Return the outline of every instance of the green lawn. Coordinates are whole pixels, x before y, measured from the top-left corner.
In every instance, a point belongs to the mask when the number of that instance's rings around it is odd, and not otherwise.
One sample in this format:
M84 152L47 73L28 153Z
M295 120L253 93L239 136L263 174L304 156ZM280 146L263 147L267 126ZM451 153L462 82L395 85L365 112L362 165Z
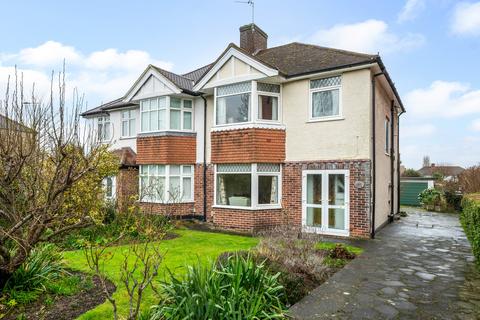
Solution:
M241 250L252 248L258 243L258 239L249 237L188 230L176 230L180 237L169 240L161 241L160 246L165 255L161 270L159 277L162 278L167 268L178 274L184 273L184 265L190 265L199 259L205 262L214 259L223 252ZM114 253L114 257L109 262L105 268L105 271L111 281L116 284L117 290L114 295L121 315L127 314L128 310L128 296L120 280L120 267L123 260L122 252L126 250L127 246L111 247L109 251ZM68 266L73 269L88 272L89 270L84 257L83 251L64 252L64 257ZM80 319L112 319L112 308L109 302L105 303L90 311L82 315ZM152 292L148 291L145 295L143 307L146 308L158 302Z

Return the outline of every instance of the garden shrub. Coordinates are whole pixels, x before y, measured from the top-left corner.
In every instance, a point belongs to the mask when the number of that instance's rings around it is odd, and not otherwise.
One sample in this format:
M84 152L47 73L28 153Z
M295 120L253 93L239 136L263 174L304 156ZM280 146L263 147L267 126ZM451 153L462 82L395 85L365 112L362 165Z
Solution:
M61 277L65 272L64 265L62 262L62 256L57 247L51 244L46 244L37 247L32 250L28 258L12 275L7 281L5 285L5 290L26 291L38 290L40 291L45 290L46 286Z
M286 309L284 288L279 283L279 273L273 275L268 271L263 263L259 263L251 256L234 255L227 258L224 262L205 265L199 262L195 265L188 267L185 277L181 279L176 277L171 273L168 280L162 283L162 291L164 298L160 304L154 308L152 319L281 319L285 318Z
M419 201L424 205L440 205L442 200L442 192L434 188L428 188L421 192L418 196Z
M471 244L473 253L475 257L477 265L480 267L480 194L475 194L473 195L469 195L464 197L462 204L463 209L460 215L460 221Z

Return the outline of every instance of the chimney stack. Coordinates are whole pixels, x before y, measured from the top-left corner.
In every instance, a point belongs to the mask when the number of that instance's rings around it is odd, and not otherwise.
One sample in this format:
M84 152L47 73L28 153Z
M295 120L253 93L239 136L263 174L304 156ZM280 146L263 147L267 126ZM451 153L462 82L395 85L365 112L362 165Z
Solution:
M267 43L268 35L254 23L253 23L239 27L240 33L240 47L246 51L251 54L255 54L259 51L267 48Z

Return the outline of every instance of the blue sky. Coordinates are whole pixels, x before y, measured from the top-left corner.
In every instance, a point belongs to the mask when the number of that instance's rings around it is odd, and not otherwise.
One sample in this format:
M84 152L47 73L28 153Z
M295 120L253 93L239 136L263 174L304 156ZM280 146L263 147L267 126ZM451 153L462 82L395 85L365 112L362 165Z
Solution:
M469 167L480 162L480 50L480 1L428 0L364 1L289 1L255 0L255 22L268 33L270 46L297 41L367 52L380 53L399 90L407 110L402 117L401 143L402 161L408 167L419 168L423 155L429 155L432 162L458 164ZM238 27L251 21L249 6L228 0L206 1L23 1L6 1L2 7L4 13L0 22L0 87L4 87L6 79L16 65L24 74L26 84L34 82L40 91L47 91L51 70L60 70L63 58L67 61L68 85L84 91L89 107L122 96L149 62L179 73L185 72L213 61L229 42L238 42Z

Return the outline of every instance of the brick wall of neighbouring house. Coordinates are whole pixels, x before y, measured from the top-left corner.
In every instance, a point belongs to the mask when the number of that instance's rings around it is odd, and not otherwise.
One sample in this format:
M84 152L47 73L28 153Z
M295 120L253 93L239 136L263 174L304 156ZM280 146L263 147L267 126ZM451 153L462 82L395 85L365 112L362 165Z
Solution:
M139 184L138 175L138 168L132 167L120 169L117 175L116 180L116 190L117 204L120 210L126 209L124 207L134 202L138 195Z
M153 136L137 137L137 153L136 164L191 164L196 162L196 136L194 135L185 136L177 135L168 135L164 136Z
M207 214L208 220L221 228L250 232L271 227L277 225L283 225L287 224L292 227L301 227L302 205L302 170L349 169L350 173L350 236L366 238L370 236L370 207L369 203L370 195L370 160L349 160L345 161L324 161L287 163L283 165L282 186L282 209L256 210L229 209L212 207L214 194L214 165L208 165L207 176ZM197 212L203 212L202 194L196 197L196 204Z
M284 162L285 158L285 130L257 128L248 128L246 129L215 131L211 133L211 163L253 163L258 162L263 163L267 162L272 163Z

